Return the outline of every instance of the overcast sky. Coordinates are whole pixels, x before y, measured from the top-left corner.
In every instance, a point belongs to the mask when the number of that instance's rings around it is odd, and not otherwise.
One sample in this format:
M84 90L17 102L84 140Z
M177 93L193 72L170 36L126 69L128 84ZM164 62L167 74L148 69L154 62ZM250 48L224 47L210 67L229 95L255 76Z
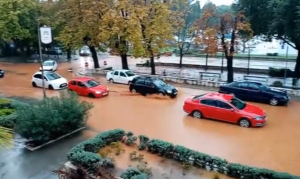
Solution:
M217 5L231 5L232 4L234 0L209 0L212 2ZM208 0L200 0L200 5L203 6L207 1Z

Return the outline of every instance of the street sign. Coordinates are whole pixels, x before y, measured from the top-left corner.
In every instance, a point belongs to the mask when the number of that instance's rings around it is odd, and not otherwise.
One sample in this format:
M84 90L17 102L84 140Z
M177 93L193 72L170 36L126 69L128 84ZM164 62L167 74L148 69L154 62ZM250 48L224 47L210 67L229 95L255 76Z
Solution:
M52 42L52 38L51 29L50 27L42 27L40 28L41 42L45 44L50 44Z

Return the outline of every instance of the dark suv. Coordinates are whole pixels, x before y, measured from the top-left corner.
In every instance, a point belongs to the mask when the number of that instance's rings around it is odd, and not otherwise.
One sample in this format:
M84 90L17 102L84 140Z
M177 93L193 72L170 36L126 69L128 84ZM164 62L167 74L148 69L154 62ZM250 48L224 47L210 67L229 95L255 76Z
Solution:
M4 71L0 69L0 78L4 77Z
M169 97L174 98L176 97L178 92L176 88L163 82L161 79L153 77L147 76L137 76L139 77L135 77L130 84L129 89L132 93L139 93L143 95L152 94L157 94L163 96L171 96Z

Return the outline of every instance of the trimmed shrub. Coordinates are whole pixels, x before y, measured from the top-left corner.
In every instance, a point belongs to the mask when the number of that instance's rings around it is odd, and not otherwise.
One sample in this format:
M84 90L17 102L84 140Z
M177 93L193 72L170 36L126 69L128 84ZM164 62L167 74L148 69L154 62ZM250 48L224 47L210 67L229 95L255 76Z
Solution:
M1 126L8 128L12 128L10 129L14 128L15 124L16 121L18 116L16 115L18 114L14 113L13 114L5 116L0 116L0 126Z
M274 81L272 85L272 86L277 87L283 87L283 83L280 81Z
M140 170L133 169L130 169L126 170L126 171L122 173L120 177L123 179L149 179L149 177L145 174L139 171Z
M89 114L89 110L93 107L92 104L84 101L80 101L77 95L73 93L61 92L60 97L56 97L46 98L40 101L35 105L21 106L17 107L16 112L17 116L22 116L22 118L17 118L15 128L15 132L19 134L23 137L32 141L36 144L41 144L53 139L57 138L61 136L77 129L84 126Z
M270 67L269 70L269 76L274 77L282 77L282 78L286 76L287 78L292 77L293 77L293 75L294 71L290 70L291 69L281 68L279 69Z
M84 141L71 149L67 155L68 160L72 162L75 165L80 166L84 168L92 171L96 171L99 165L104 164L109 164L106 162L103 163L103 158L99 155L97 154L101 148L105 147L105 146L110 144L113 142L121 141L122 139L125 135L125 131L121 129L114 129L116 130L112 130L104 132L99 134L93 138L86 141ZM111 167L111 165L113 163L109 163Z

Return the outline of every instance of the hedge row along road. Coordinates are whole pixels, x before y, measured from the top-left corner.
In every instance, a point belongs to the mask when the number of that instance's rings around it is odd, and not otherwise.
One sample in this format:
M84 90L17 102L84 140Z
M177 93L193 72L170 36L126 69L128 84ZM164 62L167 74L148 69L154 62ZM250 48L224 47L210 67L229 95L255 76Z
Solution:
M51 169L55 169L67 160L65 157L67 152L78 143L94 136L99 132L117 128L121 128L136 134L144 134L152 138L156 138L176 144L211 155L227 159L230 162L265 168L293 174L300 175L299 167L300 149L300 141L294 136L300 136L300 131L298 126L300 126L300 103L292 101L288 107L273 107L262 104L255 104L267 111L268 115L268 123L264 128L250 129L241 128L235 125L207 120L197 120L188 116L182 111L182 107L184 99L192 95L200 94L208 92L194 89L180 88L178 98L173 100L167 99L159 99L152 97L132 96L128 91L128 86L124 85L109 84L102 78L95 78L109 87L111 91L110 96L102 99L95 99L83 98L86 100L94 103L94 107L91 111L91 115L88 121L89 129L80 134L49 146L40 151L28 154L20 152L16 154L1 156L0 167L0 174L1 178L6 179L16 178L20 179L37 178L45 178L45 172L51 176ZM30 82L32 74L38 69L39 64L14 64L0 63L1 69L6 70L6 77L0 80L0 94L7 96L22 96L40 98L42 97L42 89L32 88ZM70 80L75 75L66 71L71 65L73 68L84 67L84 58L71 64L67 63L59 64L58 73ZM47 91L47 96L58 95L58 92L52 91ZM31 165L25 165L30 161Z

